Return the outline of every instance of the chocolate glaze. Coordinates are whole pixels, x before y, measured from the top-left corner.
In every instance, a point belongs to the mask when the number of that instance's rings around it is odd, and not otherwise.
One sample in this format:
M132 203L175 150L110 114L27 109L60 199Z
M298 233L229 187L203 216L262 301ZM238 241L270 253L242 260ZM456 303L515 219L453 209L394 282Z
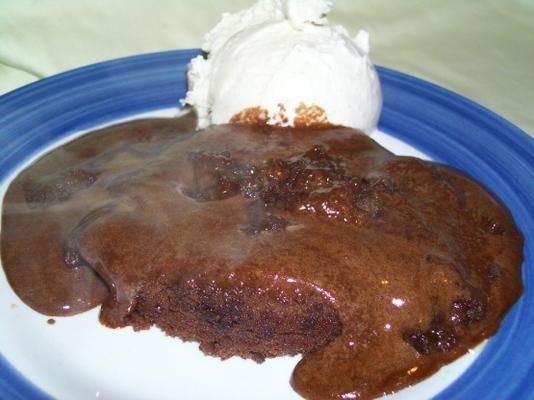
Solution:
M190 115L177 119L142 120L99 130L54 150L20 174L9 187L3 206L1 251L3 265L10 284L24 302L39 312L52 316L76 314L102 304L101 321L109 326L146 327L130 316L144 300L142 295L161 281L179 288L217 287L217 295L255 293L261 298L295 305L304 292L319 299L331 313L321 321L332 326L327 341L305 354L293 373L292 386L307 399L344 398L370 398L415 383L495 332L503 316L521 293L522 239L506 210L487 191L462 174L447 167L408 157L396 157L356 130L341 128L311 130L223 125L194 133L195 119ZM221 331L228 331L242 315L234 300L223 311L203 310L201 315ZM313 329L323 312L321 307L300 325L305 329ZM145 325L158 324L158 304ZM262 330L270 338L277 326Z

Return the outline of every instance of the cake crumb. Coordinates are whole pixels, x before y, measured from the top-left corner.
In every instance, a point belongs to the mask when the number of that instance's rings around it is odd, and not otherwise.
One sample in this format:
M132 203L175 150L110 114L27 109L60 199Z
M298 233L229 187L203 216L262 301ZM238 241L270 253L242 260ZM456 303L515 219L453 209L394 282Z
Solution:
M270 115L268 110L260 106L247 108L234 115L229 122L233 124L260 125L270 125L282 127L288 126L290 120L287 114L286 107L281 103L277 104L278 110L274 115ZM295 110L294 127L299 128L309 128L318 129L331 128L337 126L329 121L325 110L315 104L308 106L301 102Z
M247 108L236 114L230 119L230 123L235 124L240 124L255 125L253 124L263 125L267 124L268 118L268 112L265 108L259 107L253 107Z
M47 321L48 324L50 325L54 325L56 322L56 320L52 318L49 318Z
M296 115L294 121L295 127L305 127L326 128L332 126L327 117L326 112L322 107L315 105L308 106L301 102L295 110Z

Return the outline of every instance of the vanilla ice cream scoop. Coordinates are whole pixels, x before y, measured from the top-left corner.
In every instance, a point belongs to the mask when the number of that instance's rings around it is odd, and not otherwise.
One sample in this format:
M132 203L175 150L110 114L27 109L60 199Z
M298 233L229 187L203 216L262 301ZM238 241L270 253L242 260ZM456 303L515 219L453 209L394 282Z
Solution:
M199 118L198 127L203 128L211 124L234 123L262 123L284 126L313 126L336 125L351 127L369 133L376 127L382 103L379 79L369 57L368 33L360 31L355 39L351 39L345 29L339 26L331 26L326 19L331 3L324 0L260 0L250 8L234 14L223 14L222 19L206 36L203 48L208 54L207 58L199 56L192 60L188 71L189 90L183 103L194 106Z

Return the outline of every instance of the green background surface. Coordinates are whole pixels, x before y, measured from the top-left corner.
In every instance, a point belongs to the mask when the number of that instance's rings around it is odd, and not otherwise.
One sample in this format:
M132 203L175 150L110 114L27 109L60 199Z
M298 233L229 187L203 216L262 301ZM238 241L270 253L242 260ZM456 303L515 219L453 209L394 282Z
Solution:
M436 83L461 94L491 109L530 134L534 135L534 0L366 0L334 0L330 21L342 24L354 35L360 27L371 32L372 58L375 63L405 72ZM219 19L222 12L239 10L252 4L252 0L151 0L0 0L0 94L59 72L100 61L130 55L164 50L199 47L205 34Z

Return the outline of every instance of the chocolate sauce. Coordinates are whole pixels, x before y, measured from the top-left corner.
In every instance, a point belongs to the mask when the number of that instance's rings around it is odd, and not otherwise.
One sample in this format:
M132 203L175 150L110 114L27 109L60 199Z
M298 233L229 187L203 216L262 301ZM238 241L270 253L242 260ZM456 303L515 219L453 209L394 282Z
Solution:
M368 137L350 129L334 128L314 130L222 125L195 132L195 119L190 115L181 118L134 121L93 132L50 152L20 174L10 185L3 204L1 254L5 273L13 289L26 304L45 315L55 316L76 314L102 304L101 321L112 328L136 323L130 315L142 299L141 293L160 281L191 288L210 281L217 293L243 294L247 286L258 293L273 292L278 301L291 303L304 293L312 293L337 315L320 320L337 324L326 342L303 355L290 380L295 390L307 399L370 398L413 384L459 356L496 331L503 316L521 293L522 238L506 210L483 188L464 175L445 166L391 154ZM242 317L241 303L229 301L222 317L211 308L200 311L220 332L226 332ZM302 324L304 331L317 325L322 311L313 311ZM266 342L276 334L276 325L262 330ZM161 324L153 317L140 327Z

